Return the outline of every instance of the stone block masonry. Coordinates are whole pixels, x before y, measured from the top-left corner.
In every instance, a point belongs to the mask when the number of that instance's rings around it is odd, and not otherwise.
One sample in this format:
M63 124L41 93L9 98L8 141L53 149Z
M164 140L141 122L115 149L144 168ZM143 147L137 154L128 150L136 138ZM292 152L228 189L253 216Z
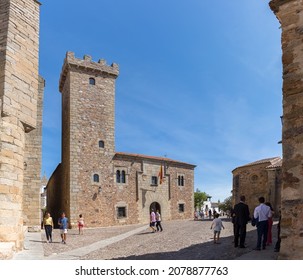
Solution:
M282 214L281 229L281 241L280 259L303 259L303 233L302 229L303 211L303 170L302 166L303 158L303 139L302 135L303 129L303 83L302 79L303 75L303 55L302 51L303 25L303 0L272 0L269 5L277 17L281 25L282 35L282 52L283 74L283 118L282 141L283 150L282 179L282 193L281 210Z
M40 3L34 0L23 1L21 0L1 0L0 5L0 105L1 115L0 119L0 258L9 258L13 250L19 250L23 248L24 228L24 189L26 140L26 134L37 127L38 95L39 17ZM37 163L35 172L40 175L41 164ZM41 147L41 140L34 144Z
M40 172L42 164L42 122L43 100L45 81L42 77L39 77L39 90L37 108L37 128L25 134L25 144L24 167L24 174L23 197L23 211L24 225L28 227L28 230L33 231L41 231L41 202L40 189L42 184L41 181L41 176Z
M266 202L270 202L275 212L275 216L277 219L279 215L279 211L281 204L281 199L280 195L281 191L281 178L282 180L281 171L282 159L279 157L274 157L256 161L236 168L232 171L233 177L233 198L232 205L234 205L240 201L240 196L245 195L247 203L249 207L250 215L253 215L254 209L259 203L258 198L262 196L265 198Z
M6 115L17 117L25 126L26 130L28 131L36 127L37 104L38 86L38 65L39 43L39 6L38 2L33 0L29 1L13 0L1 0L1 14L3 17L3 21L1 21L1 34L4 36L1 43L1 50L0 65L3 65L0 76L2 81L3 92L1 92L2 98L2 113Z

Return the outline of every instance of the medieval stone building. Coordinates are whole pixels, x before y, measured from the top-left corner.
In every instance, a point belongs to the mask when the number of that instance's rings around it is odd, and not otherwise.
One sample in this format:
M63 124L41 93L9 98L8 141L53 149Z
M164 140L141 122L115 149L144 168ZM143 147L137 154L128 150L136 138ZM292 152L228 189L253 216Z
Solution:
M267 202L270 202L273 207L275 211L275 216L279 216L278 215L281 205L281 196L282 174L281 168L282 166L282 159L279 157L274 157L253 162L236 168L232 171L233 177L232 202L234 205L240 201L240 196L244 194L246 198L246 202L248 205L250 210L250 214L253 215L254 208L259 205L258 198L263 196Z
M60 79L59 88L62 95L62 160L49 180L47 187L47 208L56 220L63 210L71 220L71 227L75 225L80 213L84 215L87 226L105 226L140 223L149 223L150 208L159 209L164 220L191 218L193 213L194 165L169 159L150 156L117 152L115 150L115 81L119 73L118 64L107 65L104 60L92 61L91 57L86 55L83 59L76 58L73 53L68 52L65 59Z
M13 251L23 249L24 231L28 229L36 230L40 228L40 189L42 118L42 109L44 80L38 76L39 38L39 17L40 3L35 0L23 1L19 0L0 0L0 7L0 125L0 259L10 257Z
M150 206L160 208L166 219L189 217L192 206L193 165L160 158L114 152L114 81L118 74L117 65L108 66L102 61L96 64L89 59L77 60L69 53L63 70L60 85L63 101L63 133L62 162L57 168L49 184L50 207L55 210L63 210L67 211L73 225L79 212L84 212L90 225L106 225L136 222L145 222ZM22 249L25 229L35 230L40 224L41 123L44 80L38 76L39 38L39 17L40 3L36 0L0 0L0 173L0 258L7 258L13 250ZM282 175L281 208L282 215L281 232L282 243L279 258L284 259L303 259L302 223L303 217L303 134L303 56L302 52L303 24L303 7L302 0L271 0L269 4L281 24L282 36L283 88L283 121L282 142L283 152ZM164 180L160 185L158 174L162 165ZM256 175L266 179L265 173L256 170ZM95 113L97 108L97 119L90 118L90 114ZM91 102L89 92L93 95L95 100L101 102ZM58 193L60 200L59 205L54 198ZM255 176L246 176L254 181Z

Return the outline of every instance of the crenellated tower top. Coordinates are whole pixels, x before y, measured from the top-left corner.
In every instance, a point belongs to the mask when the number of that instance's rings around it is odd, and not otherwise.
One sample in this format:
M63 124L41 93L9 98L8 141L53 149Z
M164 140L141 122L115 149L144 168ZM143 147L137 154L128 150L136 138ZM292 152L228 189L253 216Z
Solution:
M68 71L74 69L85 70L87 73L90 72L95 74L99 72L103 75L112 76L113 78L117 78L119 74L119 68L118 64L114 63L110 64L112 65L107 65L105 60L100 58L98 62L96 62L92 61L92 57L89 55L85 55L84 54L83 59L76 58L74 53L72 52L67 52L66 55L62 69L59 84L59 88L60 92L62 92L66 78L66 75Z

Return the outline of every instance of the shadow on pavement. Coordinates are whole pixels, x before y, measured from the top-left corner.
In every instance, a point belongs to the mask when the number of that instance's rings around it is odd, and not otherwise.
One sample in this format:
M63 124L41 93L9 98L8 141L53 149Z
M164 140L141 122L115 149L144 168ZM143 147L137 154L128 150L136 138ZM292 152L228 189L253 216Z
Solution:
M277 253L274 252L274 245L276 241L276 225L274 225L272 229L273 235L273 244L269 246L264 250L258 251L253 250L256 246L257 238L257 234L256 229L247 232L246 239L246 248L235 248L233 244L233 236L226 237L220 238L220 244L216 244L212 241L204 243L192 245L186 248L176 251L153 253L141 255L133 255L125 257L117 258L112 259L115 260L235 260L239 259L248 260L273 260L277 259ZM143 234L149 234L148 232Z

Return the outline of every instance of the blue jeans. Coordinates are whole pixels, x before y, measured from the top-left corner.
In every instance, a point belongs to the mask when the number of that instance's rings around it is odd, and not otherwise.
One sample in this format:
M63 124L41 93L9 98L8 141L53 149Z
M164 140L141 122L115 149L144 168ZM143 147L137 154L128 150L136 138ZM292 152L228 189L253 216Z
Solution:
M261 243L263 248L267 247L266 246L267 238L268 226L268 222L267 220L265 221L261 221L257 223L257 236L258 234L257 241L257 248L260 249L261 249Z

